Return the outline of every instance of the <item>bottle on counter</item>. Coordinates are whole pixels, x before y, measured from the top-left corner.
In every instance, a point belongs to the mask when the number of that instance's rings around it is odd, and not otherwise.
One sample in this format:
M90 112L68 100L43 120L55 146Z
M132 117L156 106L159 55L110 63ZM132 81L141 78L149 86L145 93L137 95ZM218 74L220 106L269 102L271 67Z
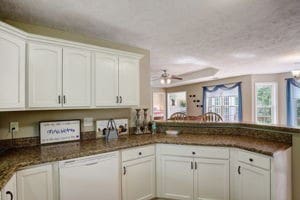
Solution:
M152 134L156 134L157 130L156 122L155 121L151 119L150 122L151 120L151 132Z

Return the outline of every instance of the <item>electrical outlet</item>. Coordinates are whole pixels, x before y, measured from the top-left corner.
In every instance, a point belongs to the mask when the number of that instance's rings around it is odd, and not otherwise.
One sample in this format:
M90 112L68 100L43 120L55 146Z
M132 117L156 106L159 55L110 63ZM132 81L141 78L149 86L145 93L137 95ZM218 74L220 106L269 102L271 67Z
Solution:
M12 132L18 132L19 130L19 123L17 122L10 122L10 123L9 131Z

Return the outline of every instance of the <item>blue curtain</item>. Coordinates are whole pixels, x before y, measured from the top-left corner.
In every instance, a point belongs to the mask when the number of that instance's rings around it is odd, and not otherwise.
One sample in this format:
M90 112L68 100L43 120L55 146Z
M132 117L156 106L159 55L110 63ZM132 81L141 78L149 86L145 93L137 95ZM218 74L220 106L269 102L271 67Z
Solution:
M289 78L291 79L287 79L287 86L286 90L287 94L286 93L287 101L287 125L289 126L293 126L295 125L293 121L294 121L293 116L294 116L293 112L297 109L293 106L294 92L295 94L294 90L298 88L300 89L300 83L295 80L294 78Z
M243 117L242 110L242 95L241 86L241 82L239 82L232 85L230 83L230 86L223 84L218 85L210 87L211 86L207 86L203 87L203 114L205 113L206 109L206 101L207 93L215 92L216 91L220 89L221 90L230 90L234 89L238 87L238 117L239 121L242 121ZM209 89L210 88L212 89Z

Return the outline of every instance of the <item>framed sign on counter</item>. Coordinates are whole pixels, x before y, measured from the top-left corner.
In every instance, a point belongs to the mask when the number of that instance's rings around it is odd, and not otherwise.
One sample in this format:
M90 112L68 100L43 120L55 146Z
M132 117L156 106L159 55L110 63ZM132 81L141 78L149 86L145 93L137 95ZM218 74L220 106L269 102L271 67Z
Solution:
M45 144L52 143L69 141L80 140L80 132L81 128L80 126L81 124L79 119L75 119L73 120L69 120L49 121L44 121L39 123L40 137L40 142L41 144Z

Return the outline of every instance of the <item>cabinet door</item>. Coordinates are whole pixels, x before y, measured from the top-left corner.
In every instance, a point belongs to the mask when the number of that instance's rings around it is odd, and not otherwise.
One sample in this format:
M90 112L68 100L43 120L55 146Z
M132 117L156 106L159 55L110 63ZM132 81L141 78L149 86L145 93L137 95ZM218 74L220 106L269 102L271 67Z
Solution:
M36 167L28 169L26 169L17 172L17 183L18 199L21 200L53 200L53 192L52 171L52 166L50 165L46 165L44 166Z
M195 199L200 200L208 199L221 200L229 200L229 160L207 159L195 159L195 166L194 183L194 187Z
M119 95L121 99L120 101L120 105L139 105L139 60L120 56L119 59ZM149 80L144 80L147 81Z
M118 105L118 100L117 102L118 94L118 57L114 55L110 54L99 53L95 53L94 62L94 73L95 101L95 105L100 107L103 106L114 106Z
M160 192L159 197L165 198L185 200L193 200L193 173L194 171L192 166L193 164L193 158L182 157L172 156L160 156L159 164L157 170L159 170L158 185Z
M13 175L13 176L4 187L1 192L0 195L0 200L1 198L1 193L2 195L2 200L17 200L17 192L16 179L16 175Z
M0 69L1 73L0 74L0 109L4 109L23 108L25 107L25 41L7 34L0 32L0 62L1 60Z
M270 172L256 167L241 163L239 163L239 168L238 166L237 174L239 171L238 184L239 188L238 190L239 198L237 199L244 200L270 200L270 184L271 186L270 177Z
M39 107L43 108L52 107L61 107L62 83L62 48L45 44L29 44L28 66L29 96L29 107Z
M155 160L154 156L149 156L151 157L141 158L136 160L125 162L123 164L122 190L123 200L144 200L153 199L155 196Z
M91 52L77 49L65 48L63 50L63 107L87 107L91 106Z

